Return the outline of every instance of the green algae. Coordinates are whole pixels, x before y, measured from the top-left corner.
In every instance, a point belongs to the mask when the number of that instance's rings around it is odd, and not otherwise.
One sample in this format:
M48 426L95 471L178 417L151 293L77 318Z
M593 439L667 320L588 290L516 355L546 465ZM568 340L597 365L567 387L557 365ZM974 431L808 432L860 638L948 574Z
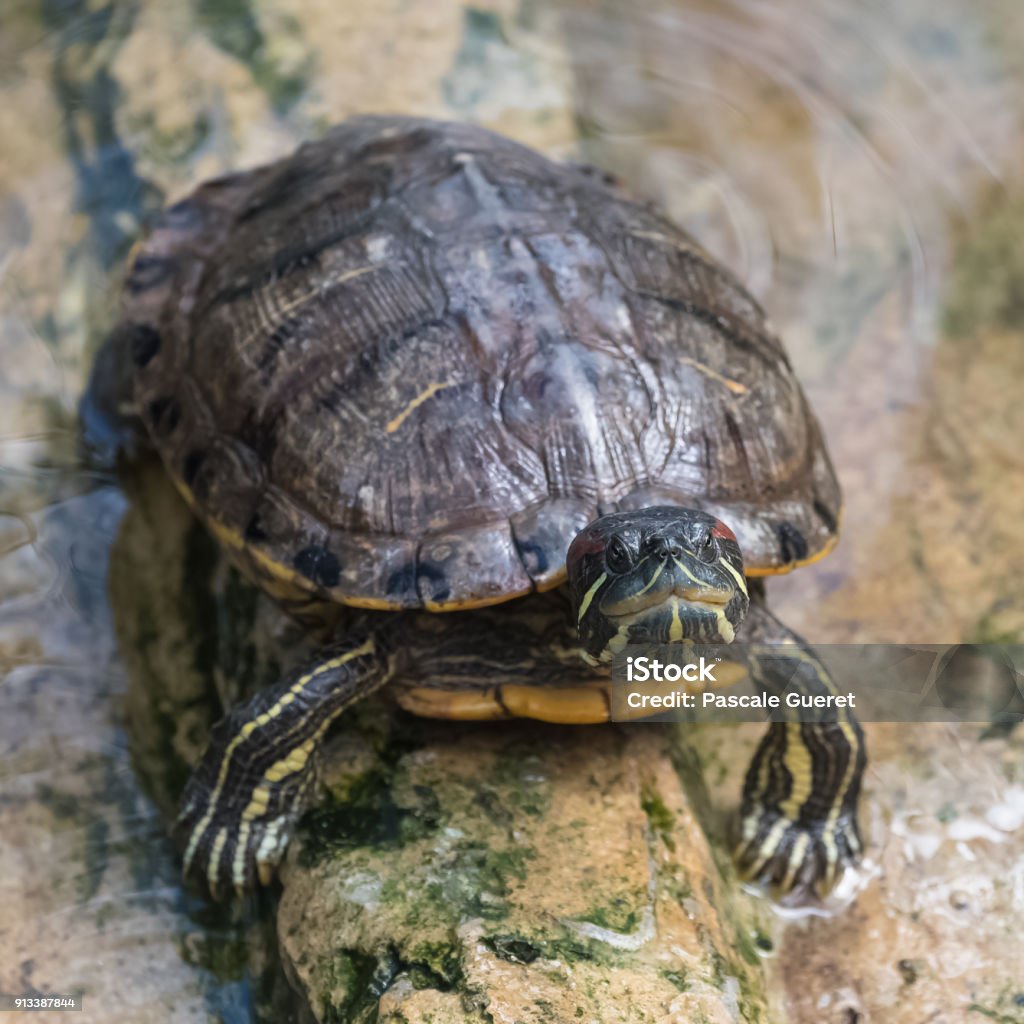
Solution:
M1024 1012L1017 1012L1012 1014L1005 1014L977 1003L970 1003L967 1008L967 1012L977 1014L990 1020L996 1021L999 1024L1020 1024L1024 1019Z
M404 957L395 946L390 945L378 952L370 953L357 949L342 949L338 951L331 969L323 978L329 993L342 993L341 998L329 994L325 998L325 1011L321 1020L338 1024L369 1024L379 1018L379 999L399 977L406 977L415 990L431 989L441 992L453 991L462 980L461 965L451 949L434 959L424 960Z
M627 961L622 952L600 941L580 934L565 925L558 925L543 932L525 931L515 933L497 932L488 935L482 940L500 959L529 965L537 960L558 961L569 965L581 963L620 966Z
M626 897L613 897L608 903L588 909L585 913L574 918L578 922L591 924L604 929L622 934L631 934L638 928L642 919L642 912L637 910L635 903ZM641 892L638 895L642 900L646 894Z
M338 851L364 846L374 849L403 846L423 838L438 827L436 803L426 802L423 808L402 806L394 798L393 773L382 767L350 781L345 799L330 796L327 801L307 813L303 820L302 864L309 868Z
M685 992L690 990L691 984L685 972L681 970L671 970L665 969L660 972L660 975L676 987L679 992Z
M542 951L539 946L515 935L493 935L485 940L485 945L501 959L520 964L529 964L541 957Z
M676 826L675 816L668 809L659 795L651 787L645 786L641 798L641 806L648 819L652 832L660 838L670 851L676 851L674 834Z

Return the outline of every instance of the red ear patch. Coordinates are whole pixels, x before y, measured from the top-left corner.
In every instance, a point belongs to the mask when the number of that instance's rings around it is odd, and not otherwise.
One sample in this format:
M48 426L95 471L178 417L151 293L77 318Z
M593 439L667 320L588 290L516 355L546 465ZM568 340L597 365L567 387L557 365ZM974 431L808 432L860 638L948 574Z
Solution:
M711 535L717 538L736 542L737 538L730 528L720 521L716 521L711 530Z

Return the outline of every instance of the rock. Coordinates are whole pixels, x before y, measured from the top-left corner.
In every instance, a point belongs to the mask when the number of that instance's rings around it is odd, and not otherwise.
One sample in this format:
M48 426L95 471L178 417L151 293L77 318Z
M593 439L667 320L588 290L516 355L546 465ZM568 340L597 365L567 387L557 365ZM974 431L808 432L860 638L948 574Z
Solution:
M562 1021L753 1021L767 1019L749 901L729 891L679 779L671 732L661 727L566 728L529 723L485 727L386 719L383 733L371 741L349 729L333 745L329 760L330 805L310 815L284 871L278 930L285 960L318 1020L360 1020L359 1010L378 1005L401 1020L525 1022Z

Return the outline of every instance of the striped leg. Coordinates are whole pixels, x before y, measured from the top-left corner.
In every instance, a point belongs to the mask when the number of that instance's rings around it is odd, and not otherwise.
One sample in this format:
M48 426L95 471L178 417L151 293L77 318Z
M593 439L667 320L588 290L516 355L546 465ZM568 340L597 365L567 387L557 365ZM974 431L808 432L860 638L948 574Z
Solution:
M835 882L843 866L856 860L862 848L857 825L858 794L867 759L861 726L847 709L833 709L816 721L773 721L748 770L744 787L737 858L741 872L784 893L825 895ZM799 639L773 619L762 606L751 608L756 619L761 618L760 640L785 643L786 647L751 656L749 667L755 681L766 693L824 695L837 692L825 667Z
M346 640L324 649L315 662L286 675L282 681L231 712L214 727L208 747L184 789L177 829L185 842L184 871L204 877L214 895L251 888L257 877L266 885L283 854L296 821L307 806L316 780L316 757L321 740L332 722L351 704L388 681L393 670L378 638L370 635L357 640Z

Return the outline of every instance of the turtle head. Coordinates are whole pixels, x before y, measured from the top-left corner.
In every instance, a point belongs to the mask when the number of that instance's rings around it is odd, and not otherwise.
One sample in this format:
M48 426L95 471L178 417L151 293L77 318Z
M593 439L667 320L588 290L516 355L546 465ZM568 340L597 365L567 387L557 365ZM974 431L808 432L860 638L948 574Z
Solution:
M589 524L572 542L567 557L568 578L585 657L592 662L608 662L625 644L659 644L682 643L718 644L731 642L749 604L741 554L735 535L725 524L706 512L678 507L653 507L605 516Z

